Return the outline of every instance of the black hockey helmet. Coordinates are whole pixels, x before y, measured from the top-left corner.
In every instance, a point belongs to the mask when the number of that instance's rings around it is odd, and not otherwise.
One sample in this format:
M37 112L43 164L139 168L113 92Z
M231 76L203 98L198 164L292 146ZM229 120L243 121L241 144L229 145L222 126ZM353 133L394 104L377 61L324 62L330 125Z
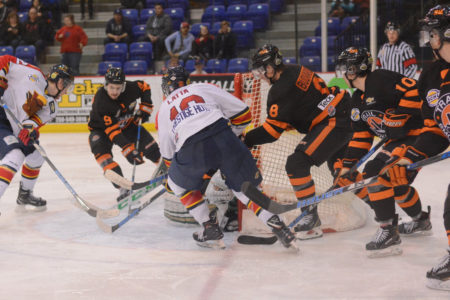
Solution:
M387 33L389 31L397 31L400 35L400 27L398 23L391 21L390 21L386 23L385 29L385 33Z
M121 68L115 67L110 67L107 71L105 75L105 83L108 84L123 84L125 81L125 75L122 70Z
M74 83L74 73L72 69L66 65L62 64L57 64L52 67L49 74L47 78L47 80L55 83L56 85L60 79L64 80L63 81L63 89L70 86Z
M263 67L265 68L268 65L270 65L276 69L283 65L282 59L282 55L277 47L271 44L266 44L257 50L252 59L252 69L257 69Z
M430 37L430 33L434 28L438 32L442 41L450 42L450 5L437 5L429 10L423 19L419 20L419 26L421 27L420 42L420 46L429 46Z
M355 74L358 76L364 76L370 72L372 67L373 59L369 51L365 48L349 47L342 52L338 57L336 65L336 73L348 74L352 75Z
M180 66L170 67L168 68L167 72L163 75L162 79L162 83L161 85L164 95L167 96L171 93L177 89L190 83L189 79L189 75L185 69L182 66L178 65Z

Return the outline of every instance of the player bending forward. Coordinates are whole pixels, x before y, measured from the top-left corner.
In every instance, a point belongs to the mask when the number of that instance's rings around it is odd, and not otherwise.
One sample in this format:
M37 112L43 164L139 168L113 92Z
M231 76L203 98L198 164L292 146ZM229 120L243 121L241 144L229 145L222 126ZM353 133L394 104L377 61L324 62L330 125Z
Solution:
M407 172L404 165L424 158L409 155L415 148L431 157L447 149L450 139L450 5L433 7L420 22L425 40L423 44L431 47L437 59L421 73L418 83L419 94L423 102L422 110L425 120L425 126L415 143L404 152L399 154L391 159L390 166L381 171L385 176L380 178L380 183L389 186L397 186L410 183L417 172ZM444 225L448 240L447 254L426 274L428 287L438 289L450 290L450 184L444 204Z
M6 112L4 108L0 108L0 198L3 194L17 171L22 167L19 193L17 198L18 210L27 210L42 211L46 209L46 200L33 195L33 189L36 183L44 159L33 145L34 142L38 143L39 133L38 129L56 116L57 105L56 100L66 93L74 79L72 71L66 65L57 65L53 66L48 76L44 76L40 69L17 58L9 55L0 56L0 95L18 120L22 123L23 129L21 130L13 119Z
M245 144L249 147L276 141L286 129L295 128L298 132L306 134L294 151L287 159L285 168L296 196L299 201L315 195L315 185L309 169L314 165L319 166L327 160L330 171L333 164L343 151L352 134L347 116L347 107L350 100L348 94L344 91L339 91L336 87L329 88L319 76L304 66L294 65L285 66L282 62L282 57L277 47L269 44L259 49L253 57L253 74L257 77L271 83L267 101L267 118L263 125L248 132L245 136ZM317 206L311 209L302 207L302 211L309 210L308 214L304 217L294 229L298 239L308 239L322 236L321 223L317 211Z
M122 148L122 153L126 158L130 164L134 164L139 165L144 163L143 156L155 163L159 162L160 154L158 145L149 132L142 127L140 133L139 150L135 146L137 141L139 121L147 122L153 110L153 106L151 98L150 86L145 82L140 80L134 81L125 81L125 75L121 68L109 68L105 75L105 86L97 91L94 97L88 125L90 131L89 142L91 150L100 166L105 171L109 169L123 176L120 166L113 160L112 149L113 145L115 144ZM130 191L113 184L115 188L120 189L120 194L116 201L119 201L128 195ZM140 98L140 104L136 101Z
M203 183L203 175L212 170L220 170L225 177L225 181L240 201L247 205L250 201L241 191L242 182L248 181L257 186L262 180L261 175L249 150L237 137L250 122L251 118L249 109L241 100L211 84L189 84L189 76L182 66L178 66L169 69L162 79L162 89L167 98L162 103L157 118L157 122L161 153L165 162L169 167L167 189L177 195L188 210L198 223L203 225L203 231L192 234L194 239L200 246L219 248L224 248L223 234L219 226L216 214L217 210L210 211L200 191ZM294 247L295 236L278 217L265 210L259 209L256 213L259 219L267 224L285 247Z

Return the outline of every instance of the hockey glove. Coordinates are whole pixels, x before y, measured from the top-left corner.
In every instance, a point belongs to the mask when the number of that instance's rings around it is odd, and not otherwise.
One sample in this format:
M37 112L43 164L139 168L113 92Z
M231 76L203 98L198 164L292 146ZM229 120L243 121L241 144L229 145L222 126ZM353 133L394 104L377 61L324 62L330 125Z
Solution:
M22 130L20 131L18 136L19 138L25 146L28 146L28 144L30 141L30 140L34 142L35 141L39 138L39 127L35 128L30 124L24 124Z
M398 139L402 138L406 136L408 131L405 125L411 116L407 114L396 114L395 109L388 109L385 113L383 122L384 122L386 134L389 139Z
M346 186L363 179L361 174L357 171L350 173L349 172L351 168L355 163L355 159L338 159L334 164L334 170L333 174L334 180L333 185L336 187L341 187Z
M413 170L407 171L405 166L411 163L425 159L428 156L411 146L401 145L403 146L398 147L393 150L391 158L386 162L386 164L380 172L380 176L378 178L378 182L383 185L387 187L392 187L411 184L417 175L419 170Z
M8 80L4 77L0 76L0 97L3 96L4 93L8 86Z
M153 111L153 105L145 103L141 103L139 107L139 109L136 113L134 119L135 119L135 123L138 124L140 119L141 121L142 119L142 123L144 123L148 121Z
M142 153L138 152L139 151L135 149L135 147L134 143L132 143L125 145L122 149L122 153L126 158L130 164L134 164L139 165L143 163L144 163L143 157Z
M33 116L37 112L45 105L47 104L47 101L45 97L39 94L35 91L34 90L33 95L31 92L27 92L27 98L25 102L22 107L29 117Z

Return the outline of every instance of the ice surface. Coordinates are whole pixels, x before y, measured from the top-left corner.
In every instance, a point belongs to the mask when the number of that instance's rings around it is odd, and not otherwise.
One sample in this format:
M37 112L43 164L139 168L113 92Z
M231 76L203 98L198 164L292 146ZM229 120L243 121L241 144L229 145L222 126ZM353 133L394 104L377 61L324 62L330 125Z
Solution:
M226 234L227 250L211 250L198 247L191 237L196 227L175 226L163 217L163 201L156 201L112 235L101 232L93 218L71 204L71 195L48 166L44 165L34 193L48 200L48 211L39 213L18 214L14 212L20 175L16 177L0 202L0 299L242 299L450 299L450 293L425 288L425 274L445 253L447 243L442 217L445 194L450 178L450 159L422 169L415 182L424 205L431 205L434 235L428 237L402 238L403 255L379 259L366 258L364 246L377 229L372 212L365 227L351 232L328 234L321 239L299 242L300 256L287 251L278 243L270 246L249 246L236 244L236 234ZM50 158L81 197L102 207L112 206L118 193L104 178L89 149L87 133L74 134L43 134L40 141ZM137 167L137 181L147 179L155 168L151 162ZM122 156L119 149L115 148L115 157L129 179L132 168Z

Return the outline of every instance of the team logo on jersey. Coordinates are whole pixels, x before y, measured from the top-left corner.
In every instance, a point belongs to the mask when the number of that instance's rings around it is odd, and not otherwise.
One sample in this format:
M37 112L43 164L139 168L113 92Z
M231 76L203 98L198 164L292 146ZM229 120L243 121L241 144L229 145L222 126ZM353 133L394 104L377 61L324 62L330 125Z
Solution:
M38 82L39 80L37 76L38 75L33 74L32 75L28 75L29 80L33 82Z
M450 93L448 93L444 95L439 99L434 111L434 117L439 126L442 130L447 136L450 140Z
M336 111L335 107L333 105L329 105L327 111L328 111L328 115L331 117L333 117L335 115Z
M375 98L373 97L368 97L366 100L366 105L371 105L376 103Z
M365 122L367 123L370 128L376 135L380 137L384 137L385 135L384 122L383 124L384 113L380 111L374 110L365 110L361 115L361 119Z
M433 107L435 107L436 106L439 99L440 91L441 90L435 89L430 89L427 94L426 99L428 103L428 106Z
M360 120L360 112L358 108L353 108L351 111L351 120L356 122Z

